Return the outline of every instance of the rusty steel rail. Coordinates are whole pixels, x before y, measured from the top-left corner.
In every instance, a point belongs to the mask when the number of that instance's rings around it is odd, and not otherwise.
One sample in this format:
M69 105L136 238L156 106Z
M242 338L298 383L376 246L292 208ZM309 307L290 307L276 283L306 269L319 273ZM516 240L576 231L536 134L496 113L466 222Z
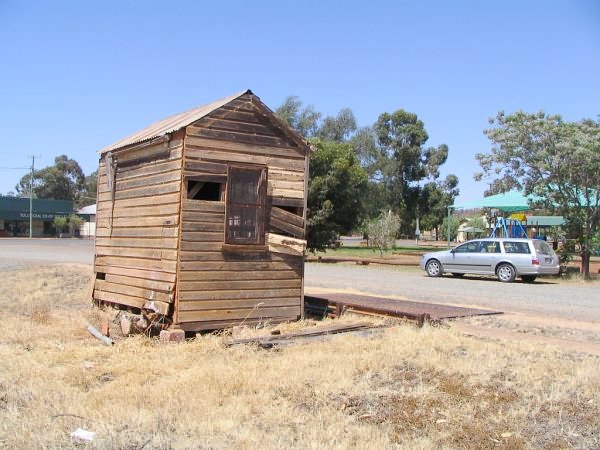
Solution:
M392 317L400 317L415 321L420 324L426 321L437 321L446 319L479 315L502 314L498 311L454 306L397 299L351 294L336 294L328 293L315 295L305 295L305 307L308 313L325 316L338 317L348 310Z

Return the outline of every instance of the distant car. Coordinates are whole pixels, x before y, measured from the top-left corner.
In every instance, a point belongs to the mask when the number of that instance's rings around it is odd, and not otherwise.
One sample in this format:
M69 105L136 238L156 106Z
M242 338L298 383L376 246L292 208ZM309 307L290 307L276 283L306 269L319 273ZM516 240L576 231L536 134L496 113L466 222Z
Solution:
M455 276L460 276L467 274L496 275L501 282L513 282L517 276L525 282L533 282L538 275L558 275L560 270L559 259L551 247L544 240L511 238L483 238L469 241L449 250L428 253L422 256L420 265L430 277L438 277L446 273L450 273Z

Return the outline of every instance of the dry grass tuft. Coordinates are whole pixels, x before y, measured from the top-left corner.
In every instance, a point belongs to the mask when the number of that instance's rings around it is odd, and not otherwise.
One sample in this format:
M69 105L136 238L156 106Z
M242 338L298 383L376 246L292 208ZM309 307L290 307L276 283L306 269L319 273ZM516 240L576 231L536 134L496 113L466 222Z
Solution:
M68 434L79 427L98 433L89 448L409 448L591 448L600 446L600 383L598 358L560 352L524 342L516 344L492 342L465 337L449 329L401 325L369 337L339 336L327 341L263 351L253 346L226 347L227 333L203 335L179 345L164 345L143 335L120 340L114 347L104 347L84 331L82 317L97 325L108 315L83 301L91 271L80 266L39 267L3 272L0 281L0 309L4 312L0 340L0 448L56 448L80 446ZM269 332L269 327L259 330L241 328L232 331L237 337ZM283 332L315 325L310 321L278 326Z

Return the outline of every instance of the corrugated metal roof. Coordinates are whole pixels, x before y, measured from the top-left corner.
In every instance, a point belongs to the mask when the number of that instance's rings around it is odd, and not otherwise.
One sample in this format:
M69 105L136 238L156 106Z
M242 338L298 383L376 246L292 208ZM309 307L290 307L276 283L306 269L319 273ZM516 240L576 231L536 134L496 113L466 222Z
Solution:
M251 90L247 90L199 107L165 118L99 151L100 154L121 148L126 146L143 142L163 136L167 134L178 130L198 120L219 108L245 94L252 94Z
M563 216L535 216L527 215L526 218L528 226L560 226L565 224L565 220L564 220Z
M97 206L96 204L92 204L81 208L77 210L78 215L79 214L86 215L95 215L97 210Z

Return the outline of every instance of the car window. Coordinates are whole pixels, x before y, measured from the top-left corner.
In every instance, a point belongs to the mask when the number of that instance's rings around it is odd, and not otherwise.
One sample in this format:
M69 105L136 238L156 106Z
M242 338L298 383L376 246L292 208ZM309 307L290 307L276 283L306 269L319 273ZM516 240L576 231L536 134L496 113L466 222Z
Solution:
M529 247L528 242L507 241L503 243L504 247L505 253L530 254L531 252Z
M482 253L499 253L501 252L499 242L489 241L481 241L480 245L480 249L479 252Z
M541 240L535 240L533 241L534 247L539 254L544 255L550 256L554 254L554 253L551 247L545 241Z
M456 247L454 251L457 253L470 253L479 252L480 246L480 242L478 241L474 241L472 242L468 242Z

